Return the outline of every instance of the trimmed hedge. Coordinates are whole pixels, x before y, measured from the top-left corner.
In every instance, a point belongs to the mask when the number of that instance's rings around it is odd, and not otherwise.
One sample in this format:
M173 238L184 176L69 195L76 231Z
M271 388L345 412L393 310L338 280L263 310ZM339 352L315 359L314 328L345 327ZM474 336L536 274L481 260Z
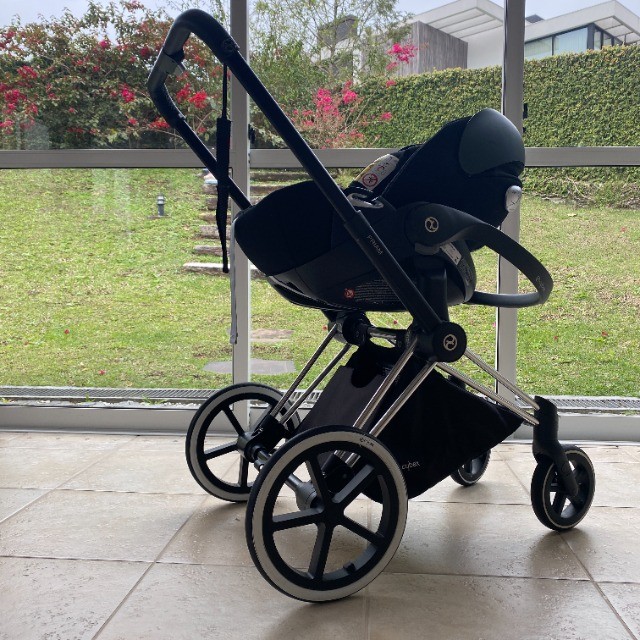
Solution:
M640 46L619 46L584 53L563 55L525 62L524 100L528 107L524 138L526 146L640 146ZM385 147L395 147L424 141L450 120L489 107L499 109L501 102L501 67L491 67L480 69L451 69L397 79L393 85L373 81L364 85L360 91L366 98L368 113L374 114L391 107L393 119L387 122L373 122L367 129L368 142ZM632 207L640 206L640 169L581 168L577 169L528 169L525 178L529 190L543 195L567 198L582 203Z

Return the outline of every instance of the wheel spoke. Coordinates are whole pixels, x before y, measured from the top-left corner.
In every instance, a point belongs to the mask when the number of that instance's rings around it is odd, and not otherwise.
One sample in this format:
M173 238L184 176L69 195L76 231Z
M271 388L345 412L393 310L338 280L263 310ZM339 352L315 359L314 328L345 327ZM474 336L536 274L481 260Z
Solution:
M223 406L222 410L238 435L244 435L244 430L242 426L233 412L229 406Z
M581 486L585 484L585 483L589 481L589 475L587 471L583 467L578 467L574 472L574 476L578 485Z
M564 508L567 499L567 495L561 490L556 491L552 506L554 511L559 514L561 514Z
M306 461L306 467L315 490L318 496L323 500L328 499L329 493L325 478L320 465L318 458L314 456L314 457Z
M273 517L272 522L272 528L273 532L281 531L318 523L319 517L322 511L317 509L306 509L306 510L284 514L280 514Z
M366 465L353 477L341 491L336 494L333 500L335 504L340 505L343 510L372 482L376 475L374 467L370 465Z
M238 484L242 489L248 489L248 481L249 461L242 455L240 458Z
M348 517L344 516L341 522L342 525L353 533L377 547L379 543L384 540L384 536L367 528Z
M318 531L308 571L313 580L320 582L324 573L328 557L333 534L333 527L329 526L324 523L318 524Z
M204 459L209 460L237 451L236 442L234 441L210 449L203 451Z

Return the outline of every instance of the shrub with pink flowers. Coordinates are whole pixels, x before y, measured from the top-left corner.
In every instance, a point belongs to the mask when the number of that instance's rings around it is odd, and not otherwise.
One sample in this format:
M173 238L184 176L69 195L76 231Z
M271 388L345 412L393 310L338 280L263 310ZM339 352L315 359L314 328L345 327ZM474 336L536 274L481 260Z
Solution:
M323 148L361 147L367 145L373 145L379 140L379 132L373 133L371 124L389 122L393 117L392 112L388 110L377 112L374 105L360 94L352 81L348 81L332 90L321 86L315 93L312 108L293 110L292 120L311 146ZM416 48L411 45L402 45L396 42L387 53L391 59L387 67L388 72L393 71L399 64L409 62L416 52ZM389 87L396 83L389 77L386 82Z
M151 11L137 0L102 5L96 0L90 0L87 11L80 19L67 10L59 17L23 25L19 22L0 28L0 148L10 149L33 148L167 147L177 143L178 139L151 103L145 85L150 68L171 24L168 15L161 10ZM213 62L202 44L194 37L185 46L190 73L174 80L171 89L177 91L177 102L193 127L206 137L212 132L219 105L220 65Z

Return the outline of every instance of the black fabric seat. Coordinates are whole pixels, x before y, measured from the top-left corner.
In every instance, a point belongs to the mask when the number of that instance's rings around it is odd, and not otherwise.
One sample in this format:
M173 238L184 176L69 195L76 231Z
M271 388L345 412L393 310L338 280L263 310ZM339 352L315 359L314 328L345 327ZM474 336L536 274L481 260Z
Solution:
M493 110L485 109L476 115L451 122L425 143L406 147L393 154L384 156L365 169L346 192L357 191L370 198L378 198L385 206L362 210L383 241L413 279L420 276L413 247L404 233L403 206L418 202L438 203L462 210L497 227L506 216L505 193L510 186L522 186L518 177L524 166L524 148L518 131L507 119ZM235 237L248 258L267 276L274 287L294 303L326 309L400 310L404 307L343 227L342 222L314 182L307 181L277 190L240 214L235 221ZM449 305L465 301L453 287ZM466 247L458 247L466 253Z

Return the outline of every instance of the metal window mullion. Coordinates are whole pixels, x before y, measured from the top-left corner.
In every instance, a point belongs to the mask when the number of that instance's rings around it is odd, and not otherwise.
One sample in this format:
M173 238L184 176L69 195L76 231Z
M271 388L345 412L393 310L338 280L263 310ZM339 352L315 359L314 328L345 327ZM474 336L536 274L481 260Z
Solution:
M250 268L249 261L237 244L234 248L235 274L235 285L234 290L237 327L237 342L233 345L232 370L234 383L248 381L251 375L250 366L251 346L250 342L251 318L251 303ZM233 75L231 81L231 111L233 144L231 158L231 164L234 181L249 198L250 190L249 167L249 141L248 137L249 117L249 102L248 95ZM231 3L231 34L245 59L249 59L248 0L235 0ZM239 212L237 205L232 204L232 216Z
M502 112L522 133L523 125L524 32L525 18L525 0L505 0L504 39L504 51L502 81ZM496 368L503 377L515 383L516 375L517 310L498 308L496 312L496 333L495 360ZM501 258L498 262L498 293L517 293L518 281L518 270L507 261ZM520 222L519 209L509 214L501 227L502 231L515 240L519 239ZM513 393L498 382L497 391L507 398L513 400Z

